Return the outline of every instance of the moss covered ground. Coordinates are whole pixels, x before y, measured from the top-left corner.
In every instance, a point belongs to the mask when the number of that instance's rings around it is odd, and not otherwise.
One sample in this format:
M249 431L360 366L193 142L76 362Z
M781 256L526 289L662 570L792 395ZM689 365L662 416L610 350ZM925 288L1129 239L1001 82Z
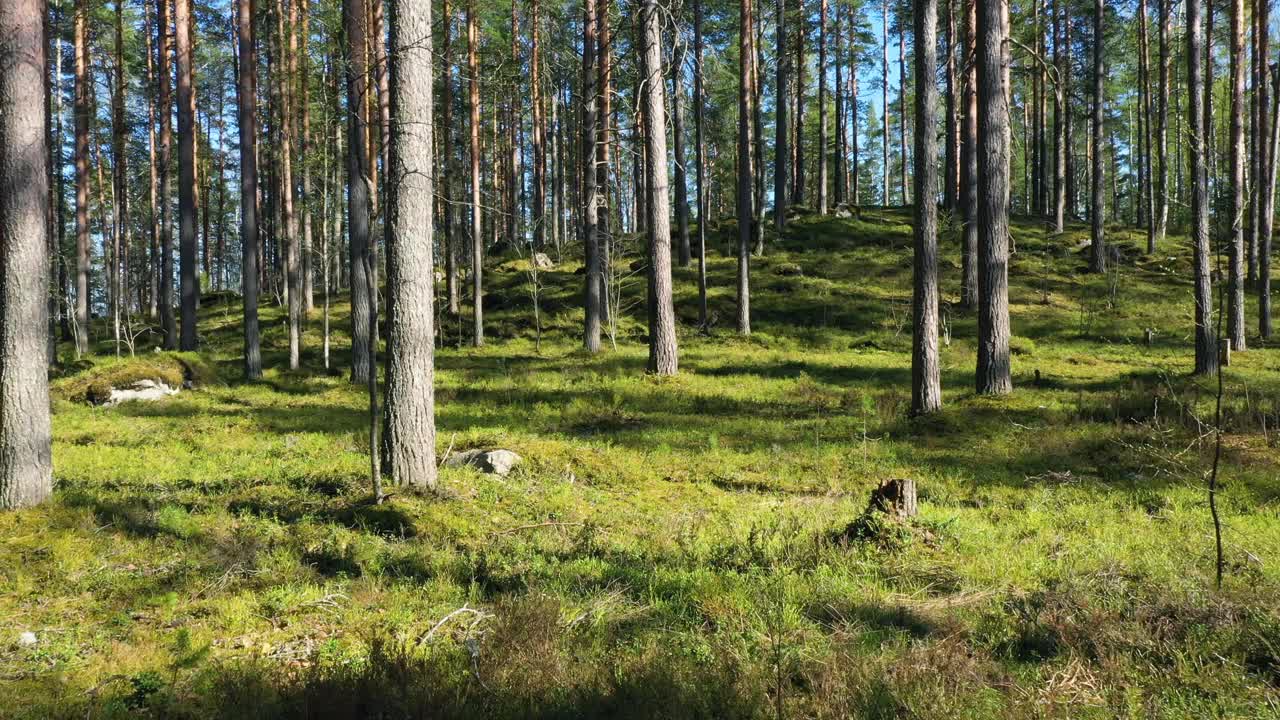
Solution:
M1253 336L1225 374L1221 477L1227 566L1223 589L1214 589L1214 547L1204 479L1212 459L1215 379L1192 379L1190 250L1179 236L1147 258L1140 233L1111 229L1123 259L1109 276L1085 275L1079 226L1056 238L1031 221L1014 223L1017 251L1010 265L1015 394L999 399L973 395L976 318L958 307L959 251L944 222L944 412L909 420L911 234L906 214L868 210L858 219L798 217L753 265L754 336L735 337L730 227L716 229L709 255L711 331L698 333L694 269L676 269L681 375L667 380L644 375L643 276L624 277L616 343L595 357L578 349L580 276L573 259L539 275L543 333L537 342L525 260L491 259L487 347L459 347L459 321L446 320L437 357L438 450L505 447L526 459L508 478L444 468L438 497L397 490L386 505L370 504L363 390L322 368L319 313L308 319L302 371L285 371L285 321L278 307L264 308L266 378L250 385L239 381L239 304L225 297L201 309L201 354L182 358L141 349L137 361L115 361L109 342L53 379L56 499L41 508L0 515L0 717L132 717L1269 718L1280 712L1280 355ZM88 388L121 374L145 378L139 364L206 376L197 387L161 403L95 408L82 400ZM883 479L915 478L922 511L918 523L854 541L842 535ZM333 363L346 365L348 305L335 295Z

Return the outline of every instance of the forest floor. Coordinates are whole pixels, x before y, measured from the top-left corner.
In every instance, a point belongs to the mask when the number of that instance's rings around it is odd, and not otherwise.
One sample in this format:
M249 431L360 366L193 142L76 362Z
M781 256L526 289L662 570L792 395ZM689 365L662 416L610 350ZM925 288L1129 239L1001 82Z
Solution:
M1146 258L1140 233L1112 230L1124 258L1108 276L1085 275L1079 225L1061 239L1019 221L1010 276L1015 393L998 399L973 394L976 318L958 308L958 243L944 240L943 412L909 421L911 242L907 214L867 210L861 219L797 218L752 266L754 336L735 336L731 226L715 234L709 265L712 332L698 334L695 268L676 269L681 375L665 380L644 375L642 274L626 278L616 344L593 358L579 349L581 275L571 260L540 276L544 336L535 344L527 261L494 257L487 275L488 346L458 348L458 321L449 321L437 360L438 451L502 447L526 458L507 478L446 467L438 498L399 490L381 507L369 503L365 394L322 366L320 312L309 318L302 371L284 371L287 333L279 308L264 307L265 379L239 382L240 310L234 299L206 302L201 315L202 354L115 360L109 343L53 381L56 499L41 508L0 515L0 717L370 717L1275 718L1280 708L1280 350L1238 351L1226 373L1221 467L1226 576L1217 591L1205 475L1212 465L1215 379L1192 379L1190 251L1180 236ZM163 402L92 408L80 398L94 381L142 364L182 363L206 382ZM913 477L920 489L920 519L854 539L845 532L881 480ZM346 368L348 305L335 299L333 364Z

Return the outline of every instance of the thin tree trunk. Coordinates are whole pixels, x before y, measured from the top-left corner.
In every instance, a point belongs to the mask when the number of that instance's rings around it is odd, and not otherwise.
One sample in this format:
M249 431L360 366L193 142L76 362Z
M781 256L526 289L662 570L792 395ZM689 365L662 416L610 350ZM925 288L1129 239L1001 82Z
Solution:
M130 224L128 220L129 211L127 174L128 166L125 139L129 131L126 125L125 110L126 100L125 59L123 42L124 12L123 0L117 0L116 7L114 77L115 87L112 99L113 161L113 179L115 204L115 228L113 233L112 262L108 275L110 287L111 310L116 354L120 355L122 302L125 298L121 270L121 252L128 252Z
M1244 62L1244 0L1231 0L1230 17L1230 59L1231 93L1229 153L1230 163L1231 241L1229 263L1228 312L1227 335L1232 351L1246 350L1244 301L1245 297L1244 274L1245 153L1244 120L1245 67Z
M965 308L977 307L978 297L978 125L977 67L976 59L977 45L976 0L966 0L965 5L965 32L964 55L966 59L963 82L962 127L960 197L963 220L962 243L961 305Z
M1156 0L1159 6L1160 16L1159 41L1159 85L1157 95L1156 130L1156 156L1158 168L1156 172L1155 185L1157 204L1155 218L1155 242L1157 246L1163 243L1167 230L1168 216L1170 200L1169 185L1168 148L1168 111L1171 88L1170 80L1172 60L1170 50L1170 39L1172 24L1172 0Z
M1104 0L1094 0L1093 27L1093 83L1091 123L1091 198L1090 211L1091 227L1090 272L1101 273L1106 272L1105 225L1105 206L1103 154L1103 134L1104 70L1103 66L1104 44Z
M828 0L820 0L818 83L819 126L817 155L818 159L818 213L825 216L828 212L828 152L826 63Z
M301 123L299 156L300 160L302 229L299 268L302 278L302 318L314 310L313 221L315 206L312 196L312 182L311 164L308 160L312 143L310 115L310 57L309 50L310 28L310 0L293 0L296 13L300 14L300 51L298 55Z
M548 235L546 215L547 195L547 132L541 74L540 42L541 16L539 0L532 0L531 15L531 55L530 59L531 73L531 90L533 133L532 137L534 161L534 196L532 220L534 227L534 245L539 251L546 248Z
M1264 340L1270 338L1272 331L1271 304L1271 256L1273 231L1277 157L1273 136L1280 131L1280 113L1276 113L1273 104L1280 101L1280 90L1272 85L1270 63L1270 2L1260 2L1257 7L1258 38L1256 52L1259 59L1258 80L1256 93L1259 111L1258 131L1255 135L1259 142L1259 170L1255 193L1255 202L1258 207L1258 280L1257 284L1259 323L1259 333Z
M257 213L257 176L256 153L257 122L256 93L256 57L253 22L253 0L237 0L237 36L239 56L238 81L238 116L241 174L241 219L240 230L242 249L241 281L243 298L244 354L244 377L249 380L261 378L262 371L258 316L259 240Z
M437 183L437 192L441 193L444 211L440 226L443 231L442 250L444 254L448 313L455 318L460 314L460 289L458 261L459 239L455 233L455 220L457 216L453 191L453 183L456 152L454 145L453 118L453 84L452 31L453 17L450 0L443 0L441 11L442 35L442 46L439 54L443 67L441 75L441 112L442 116L440 142L441 146L443 182Z
M788 181L790 174L788 163L790 154L788 117L790 92L789 83L790 57L787 46L786 35L787 6L785 0L776 0L775 6L776 38L776 90L774 193L775 228L780 235L785 226L787 210L789 202ZM702 101L700 97L695 97L695 106ZM701 210L700 206L699 211L699 221L701 225Z
M484 343L483 302L483 284L482 279L484 247L481 207L480 166L480 108L479 91L478 32L476 12L476 0L469 0L467 11L469 97L469 114L471 190L472 281L473 305L473 345L480 348Z
M196 227L196 209L195 100L192 80L193 60L193 48L191 36L190 0L174 0L175 14L174 20L176 44L179 158L179 228L181 320L180 350L194 351L197 345L196 330L196 314L199 291Z
M343 0L344 24L347 48L348 148L348 243L352 330L352 362L351 383L366 385L374 373L370 351L371 326L370 286L374 281L365 262L370 241L370 219L374 182L370 176L365 106L369 92L365 25L367 17L364 0Z
M749 267L752 236L753 203L752 142L751 134L752 104L752 73L754 34L752 26L752 0L741 0L739 8L739 76L737 162L737 214L738 230L737 265L737 330L742 336L751 334L750 313Z
M697 211L697 246L698 268L699 310L699 326L706 333L708 319L707 304L706 239L709 206L705 175L704 120L703 58L702 13L701 0L693 0L695 48L694 103L695 113L695 148ZM778 104L787 105L784 100Z
M585 0L583 10L582 120L579 182L582 188L582 233L585 255L584 332L584 347L590 353L599 353L601 340L602 270L598 232L598 217L600 200L597 187L597 102L601 90L596 84L598 77L595 54L597 13L594 0ZM608 118L601 118L605 124Z
M911 194L908 185L908 172L907 117L906 97L908 77L905 60L905 18L900 16L898 31L898 57L899 83L898 112L900 121L898 130L899 140L899 187L902 204L906 205Z
M1204 21L1201 0L1186 0L1187 25L1186 38L1188 90L1188 117L1191 146L1191 196L1194 295L1195 303L1195 373L1200 374L1212 374L1217 371L1218 363L1215 334L1212 325L1211 253L1209 231L1209 206L1206 161L1207 131L1203 109L1204 67L1203 61Z
M78 357L88 352L89 330L89 285L90 263L89 232L89 135L90 105L92 91L88 68L89 56L87 21L87 0L77 0L75 7L74 28L75 56L75 146L74 158L76 181L76 302L75 318L76 352Z
M944 63L945 83L945 134L943 195L945 208L953 213L959 209L960 161L960 137L959 104L955 95L959 88L956 70L956 46L957 35L955 6L964 0L946 0L946 22L943 44L946 54Z
M889 102L889 0L882 1L882 110L884 122L882 128L882 186L883 192L882 203L885 207L890 205L890 194L889 177L890 173L889 152L890 121Z
M978 111L977 122L978 144L976 150L978 158L978 287L979 293L977 391L981 394L1005 394L1012 390L1009 343L1010 337L1008 298L1009 131L1006 101L1005 44L1004 15L1008 0L977 2L977 69Z
M936 84L937 0L916 0L914 10L915 74L917 79L915 98L915 142L914 229L912 400L912 413L917 415L937 411L942 405L938 343L939 303L936 193L937 185Z
M679 259L679 267L688 267L691 260L691 254L689 228L690 214L687 187L686 156L684 139L685 125L683 76L684 72L683 49L680 54L680 61L676 62L673 71L672 94L672 129L674 160L674 177Z

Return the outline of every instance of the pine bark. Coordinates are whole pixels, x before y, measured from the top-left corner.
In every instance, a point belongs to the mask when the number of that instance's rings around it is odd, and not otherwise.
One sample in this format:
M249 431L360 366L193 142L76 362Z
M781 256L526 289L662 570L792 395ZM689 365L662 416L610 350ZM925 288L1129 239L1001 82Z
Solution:
M172 71L170 33L170 14L171 0L156 0L157 6L159 70L158 108L160 116L160 130L159 175L161 215L160 231L159 296L160 314L163 331L163 347L168 350L177 349L179 342L177 322L174 314L173 261L172 175L171 171L172 155L172 112L173 102L171 90Z
M703 85L703 56L702 11L701 0L693 0L695 59L694 90L697 229L698 282L699 300L699 326L705 332L707 328L708 317L707 302L706 245L709 205L709 200L705 175L706 165L704 143L704 113L705 97ZM787 105L785 99L778 104Z
M47 378L49 355L47 339L49 258L47 211L50 201L45 109L37 99L44 97L46 78L43 0L6 0L0 4L0 510L35 506L52 495L52 465L50 407ZM84 6L78 3L76 30L78 49L85 30Z
M643 117L646 125L645 139L647 146L646 179L649 241L648 245L649 263L648 279L651 313L650 318L648 372L663 376L676 375L678 368L678 354L672 292L670 219L664 91L659 10L657 0L643 0L640 22L642 27L640 52L644 77Z
M1155 225L1155 242L1158 247L1166 236L1170 199L1169 185L1168 130L1168 111L1170 94L1172 90L1170 81L1172 60L1170 50L1170 38L1172 30L1172 0L1156 0L1159 6L1159 73L1156 115L1156 161L1155 186L1157 205L1154 219Z
M1188 118L1190 140L1191 208L1192 223L1190 232L1193 248L1193 261L1195 344L1195 374L1211 374L1217 371L1218 364L1216 337L1212 323L1211 255L1209 231L1210 223L1206 155L1208 138L1203 109L1205 80L1203 59L1204 21L1202 0L1186 0L1186 30Z
M789 202L788 181L790 174L788 163L791 150L789 146L789 122L790 90L789 86L790 56L788 50L786 36L787 7L786 0L775 0L776 44L776 82L775 139L774 196L775 228L780 234L785 227L787 210Z
M89 331L89 289L90 261L89 232L89 126L92 89L89 75L88 20L87 0L77 0L74 12L75 93L74 102L75 136L74 152L76 205L75 221L76 235L76 281L75 344L77 356L88 353Z
M1276 111L1275 102L1280 102L1280 97L1273 98L1273 93L1280 95L1272 83L1270 63L1270 2L1258 2L1257 7L1257 45L1255 52L1259 61L1256 95L1258 104L1259 122L1255 135L1259 143L1259 170L1255 186L1255 202L1258 208L1258 240L1257 244L1258 272L1257 292L1260 336L1268 340L1272 333L1271 302L1271 258L1274 217L1277 157L1274 136L1280 129L1273 126L1280 122L1280 115Z
M370 167L366 106L369 89L368 77L365 0L343 0L343 18L347 49L348 147L347 169L348 193L348 243L352 330L352 360L351 383L366 385L374 371L369 350L371 333L370 284L375 281L366 268L366 258L371 240L369 227L374 183L370 176Z
M391 6L391 107L394 113L388 186L393 188L387 258L389 295L387 381L385 406L389 471L393 483L421 489L436 488L434 397L434 296L433 201L434 197L432 16L430 0L395 0Z
M484 343L483 296L483 262L484 248L481 206L480 151L480 107L479 90L478 31L476 9L476 0L469 0L467 12L468 58L469 92L468 97L469 108L471 199L473 325L473 345L480 348Z
M975 308L978 301L978 111L976 54L977 50L977 31L976 0L965 0L965 31L964 54L966 60L963 80L962 107L962 141L960 155L960 201L963 220L961 251L962 256L961 291L961 305L965 308Z
M174 19L177 61L178 136L179 142L179 230L181 329L179 348L184 351L194 351L196 347L196 313L199 293L196 227L196 205L195 104L192 77L193 46L190 31L190 0L174 0L175 15Z
M1244 131L1244 103L1245 83L1244 46L1244 24L1245 0L1231 0L1230 15L1230 62L1231 96L1229 140L1229 180L1231 233L1230 238L1227 335L1232 351L1246 350L1245 321L1244 247L1245 171L1246 154Z
M598 77L596 65L596 13L595 0L584 0L583 17L583 43L581 139L579 182L582 188L582 231L585 258L584 327L584 347L590 353L599 353L601 341L602 270L598 230L599 197L597 187L597 157L596 146L598 122L608 123L608 118L597 118L597 110L599 90L596 85Z
M981 394L1005 394L1012 390L1009 343L1010 337L1008 298L1009 126L1006 105L1007 87L1004 16L1008 0L991 0L977 3L977 77L978 111L977 117L978 203L978 332L977 391Z
M683 81L684 70L683 62L675 63L672 72L672 127L677 234L678 260L680 267L688 267L691 261L690 235L689 231L690 211L688 195L685 138L685 97Z
M751 334L749 272L752 231L753 207L752 140L751 136L752 102L751 66L754 58L751 0L741 0L739 8L739 77L738 100L737 173L737 324L738 333L745 336Z
M253 380L262 377L262 368L258 314L259 276L258 260L260 255L257 207L257 170L256 153L257 119L256 55L253 20L253 0L237 0L237 38L239 55L238 78L238 120L240 147L241 181L241 215L240 230L242 249L241 278L243 299L244 355L243 374L246 379Z
M1091 192L1090 215L1091 225L1090 272L1101 273L1106 272L1104 165L1103 131L1104 75L1103 57L1104 53L1104 19L1105 9L1104 0L1095 0L1093 18L1093 41L1091 131Z
M938 343L939 303L937 233L937 168L936 164L937 146L936 122L937 90L936 84L937 0L916 0L914 11L915 71L917 79L915 97L915 140L914 229L912 400L912 413L917 415L937 411L942 405Z
M826 74L828 0L820 0L818 82L819 125L817 154L818 160L818 213L825 216L828 212L828 139L827 116L827 83Z

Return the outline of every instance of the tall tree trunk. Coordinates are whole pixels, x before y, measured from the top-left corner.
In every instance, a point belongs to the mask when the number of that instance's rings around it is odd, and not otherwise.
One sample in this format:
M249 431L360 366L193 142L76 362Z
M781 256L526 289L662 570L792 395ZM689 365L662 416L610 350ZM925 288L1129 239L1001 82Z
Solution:
M1259 122L1255 136L1259 143L1259 170L1255 186L1255 202L1258 208L1257 234L1258 278L1257 287L1260 336L1269 340L1272 332L1271 303L1271 254L1273 233L1277 156L1273 137L1280 129L1274 126L1280 122L1280 114L1276 113L1273 104L1280 101L1280 90L1272 85L1270 62L1270 2L1259 2L1257 6L1257 47L1255 51L1259 61L1256 95L1258 104ZM1273 100L1273 92L1278 96Z
M672 292L669 188L668 184L664 87L661 53L661 39L658 0L643 0L641 7L641 63L644 76L643 116L646 126L645 139L647 146L646 176L649 239L648 248L648 281L651 311L649 334L648 372L660 375L675 375L678 368L678 355Z
M128 252L130 225L128 196L126 138L129 132L126 126L125 108L126 102L125 58L123 40L124 15L123 0L116 0L114 79L115 88L112 99L113 161L113 180L115 204L115 225L110 269L107 277L110 287L111 310L116 353L120 354L122 305L126 297L124 293L121 255Z
M762 49L764 44L762 27L763 23L755 20L763 17L763 0L753 0L753 26L751 75L752 99L752 158L753 180L752 226L754 254L763 257L764 249L765 163L763 105L762 99L764 94L763 76L760 69L763 62Z
M790 172L788 161L790 156L788 115L790 90L789 85L790 57L787 46L786 35L787 6L785 0L775 0L776 43L775 132L774 200L775 228L780 235L785 226L787 210L789 202L788 183ZM700 102L700 98L695 98L695 105Z
M912 413L917 415L936 411L942 406L938 344L939 303L936 193L937 187L936 82L937 0L916 0L914 12L915 73L917 79L915 98L915 140L914 229L912 396Z
M977 128L978 184L978 332L977 391L981 394L1005 394L1012 390L1009 343L1010 337L1008 298L1009 132L1006 105L1005 43L1004 16L1008 0L990 0L977 3L977 80L978 102Z
M257 212L257 174L256 153L257 119L256 57L253 21L253 0L237 0L237 36L239 56L238 77L238 116L241 174L241 219L240 230L242 249L241 281L243 298L244 354L244 377L249 380L259 379L262 374L258 313L259 275L258 261L260 252Z
M704 111L705 97L703 85L703 54L702 11L701 0L693 0L695 49L694 101L695 117L695 144L697 219L698 286L699 294L699 326L705 333L707 329L706 240L709 206L705 174L706 164L704 142ZM779 101L780 106L788 104L784 99Z
M540 47L541 16L539 0L532 0L530 28L531 42L530 67L531 71L532 135L534 163L533 172L534 196L532 221L534 226L534 247L542 251L547 245L548 234L546 224L547 184L547 162L546 158L547 134L542 86Z
M805 72L806 68L804 47L808 30L807 17L803 10L803 0L796 0L799 10L796 14L795 53L794 60L795 86L793 90L795 104L793 149L791 202L795 204L803 204L805 195L805 165L804 128Z
M898 127L899 143L899 188L902 204L906 205L910 196L910 191L908 185L908 174L907 115L906 98L908 77L905 60L905 18L900 15L898 19L898 59L899 81L898 113L900 122Z
M1142 128L1140 141L1144 150L1141 154L1139 187L1142 194L1140 201L1145 212L1147 236L1147 254L1155 253L1155 212L1156 197L1152 159L1153 149L1151 77L1150 38L1148 23L1148 9L1147 0L1139 0L1139 60L1141 68L1140 77L1139 112Z
M472 282L473 304L473 345L480 348L484 343L483 302L483 284L482 280L484 248L481 208L480 165L480 107L479 90L478 31L476 11L476 0L469 0L467 11L469 97L469 113L471 188Z
M365 108L369 91L368 74L365 0L343 0L344 29L347 47L348 151L348 243L352 330L352 384L366 385L374 372L369 350L371 333L370 285L374 280L365 264L370 241L370 216L374 183L370 176L370 162Z
M280 205L285 255L284 263L289 342L288 361L290 370L299 368L300 359L302 298L297 218L295 213L296 185L293 178L294 131L293 82L297 51L296 35L292 30L293 23L286 24L290 11L284 6L284 0L275 0L276 44L284 57L279 58L279 68L273 74L280 102L278 110L279 126L279 148L278 165L281 176L280 189ZM293 0L290 7L296 7L297 0Z
M163 348L168 349L177 349L179 340L173 300L173 240L171 159L172 155L172 123L173 103L170 84L172 76L170 33L170 0L156 0L157 7L159 70L158 80L159 86L160 151L159 155L161 220L160 225L159 301L161 322L163 329Z
M177 64L178 133L179 145L179 241L180 263L181 329L179 348L184 351L194 351L197 345L196 330L196 314L199 291L198 263L196 237L196 209L195 100L192 80L193 62L193 48L191 36L190 0L174 0L175 14L174 18Z
M89 230L89 128L92 87L89 75L88 18L87 0L77 0L75 6L74 29L75 57L75 145L74 158L76 181L76 293L75 328L77 357L88 352L89 328L89 285L90 263Z
M441 77L441 112L442 116L440 141L442 161L443 181L437 184L437 190L441 195L444 208L441 226L443 232L442 249L444 254L448 313L455 318L460 315L460 286L457 267L459 244L455 231L456 208L454 204L453 183L456 152L454 145L453 116L453 85L452 30L453 18L450 0L443 0L441 9L442 45L439 55L443 66Z
M389 222L392 228L387 249L389 303L388 312L388 354L385 410L387 435L388 463L392 483L420 489L436 488L434 397L434 309L433 202L434 195L433 124L432 12L430 0L395 0L391 6L391 106L395 115L388 182L392 192Z
M298 55L300 98L300 139L299 159L301 178L301 201L302 223L299 265L302 281L302 301L301 316L305 319L306 314L314 310L313 219L316 209L312 194L312 175L309 157L312 144L310 116L310 57L309 50L310 28L310 0L293 0L295 11L300 17L300 51Z
M978 114L977 77L977 31L976 0L963 0L965 9L965 38L963 55L966 59L963 82L962 117L962 130L960 195L963 223L961 250L962 258L961 293L961 305L966 308L976 308L978 299Z
M1246 84L1244 58L1244 24L1245 0L1231 0L1230 15L1230 59L1231 93L1229 153L1230 172L1231 241L1229 263L1228 311L1227 334L1232 350L1246 350L1244 297L1245 299L1244 248L1245 177L1246 152L1244 134L1244 96Z
M599 285L599 319L602 326L612 326L612 282L613 236L614 228L622 228L612 218L616 193L610 193L612 135L611 128L614 124L612 98L615 91L613 80L612 33L610 29L610 0L596 0L596 88L595 191L597 195L596 242L598 273L596 280ZM635 153L636 167L642 166L643 151ZM636 219L638 224L643 220L643 212ZM637 186L636 198L643 197Z
M1054 59L1057 75L1054 99L1054 145L1055 151L1053 189L1054 201L1054 232L1060 236L1065 230L1066 200L1066 176L1068 161L1068 126L1069 122L1068 111L1069 98L1066 93L1069 73L1069 49L1065 47L1068 41L1068 33L1066 27L1069 20L1066 7L1067 0L1054 0Z
M1093 27L1093 83L1091 123L1091 198L1090 211L1091 227L1090 272L1101 273L1106 271L1106 255L1104 231L1105 219L1105 207L1103 153L1103 134L1104 70L1103 66L1104 46L1104 0L1094 0Z
M854 206L860 210L861 198L859 119L860 114L858 96L858 64L853 60L848 74L849 78L849 84L851 127L851 196ZM851 54L853 58L857 58L856 48ZM856 33L851 32L856 38ZM855 40L850 44L856 44Z
M600 90L596 85L598 77L595 54L597 13L594 0L585 0L583 12L583 42L581 148L580 155L581 169L579 180L582 187L582 234L585 249L584 348L593 354L600 350L601 334L602 276L598 231L599 197L597 186L597 122L608 122L607 118L598 119L596 112Z
M1203 110L1204 66L1203 62L1204 20L1201 0L1186 0L1187 27L1186 36L1188 95L1188 118L1191 146L1191 209L1192 217L1191 236L1194 254L1195 344L1195 370L1197 374L1211 374L1216 372L1218 364L1215 335L1212 323L1211 251L1209 245L1209 206L1206 164L1207 129L1204 124L1205 117Z
M819 214L825 216L828 212L828 143L827 120L827 72L826 63L828 0L820 0L818 83L819 125L818 140L818 188L817 193Z
M1172 58L1170 51L1170 39L1172 24L1172 0L1156 0L1159 6L1159 60L1160 64L1157 97L1156 126L1156 155L1157 167L1155 181L1157 204L1155 218L1155 244L1160 245L1166 236L1170 201L1169 182L1168 142L1168 115L1169 99L1172 88L1170 83Z
M953 213L959 209L960 163L960 136L959 105L956 96L959 86L956 71L956 23L955 6L964 0L946 0L946 10L947 14L943 44L946 54L944 63L945 83L945 134L943 195L945 208Z
M741 0L739 8L739 77L737 159L737 221L738 225L737 270L737 330L742 336L751 334L750 315L749 265L752 236L753 203L752 142L751 134L752 110L752 73L754 34L752 23L752 0Z
M685 102L683 81L684 67L682 50L680 60L674 64L672 88L672 131L674 159L674 177L679 259L679 267L688 267L691 260L691 254L689 228L690 212L687 188L686 155L684 137L685 130L684 107Z
M4 65L0 77L0 510L39 505L52 495L52 457L48 383L47 307L49 268L47 210L50 204L45 108L35 99L45 97L46 69L43 23L45 4L42 0L6 0L0 4L0 56ZM77 76L82 74L86 8L77 2Z
M882 84L882 105L881 109L883 114L882 137L882 186L883 192L882 203L885 207L890 205L890 190L889 179L890 173L889 150L890 141L889 82L889 0L882 0L882 72L881 76Z

